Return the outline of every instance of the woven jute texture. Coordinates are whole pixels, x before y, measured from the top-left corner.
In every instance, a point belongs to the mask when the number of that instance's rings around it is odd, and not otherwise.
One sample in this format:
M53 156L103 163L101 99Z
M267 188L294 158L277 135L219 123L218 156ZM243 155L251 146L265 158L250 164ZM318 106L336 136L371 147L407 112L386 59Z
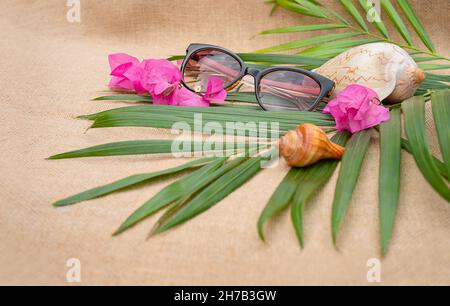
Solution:
M305 213L306 249L300 251L287 211L268 223L267 243L261 243L256 232L256 221L266 202L286 173L287 166L266 170L204 214L168 233L145 240L157 216L152 217L119 237L112 238L111 234L127 216L173 179L158 182L64 209L54 209L51 204L58 199L133 174L164 169L186 162L166 156L138 156L49 161L44 158L56 153L114 141L137 139L159 139L167 137L168 132L142 128L100 129L86 130L90 123L74 118L79 115L128 104L89 101L107 89L108 73L107 54L117 52L127 52L141 58L157 58L182 53L190 42L199 42L217 44L239 52L251 51L295 38L308 37L311 33L258 37L251 37L264 29L287 25L310 24L317 21L281 10L269 17L270 8L261 0L171 0L81 0L81 23L68 23L66 1L1 0L0 5L0 61L1 65L0 114L1 129L0 136L0 284L66 284L67 260L75 257L81 261L81 284L251 285L348 284L367 284L368 259L379 258L379 240L377 199L379 151L377 137L372 140L338 243L339 251L332 246L330 231L331 206L337 175L311 200ZM402 180L398 217L389 254L381 262L383 284L450 284L450 207L425 181L410 155L403 153L401 174ZM448 0L424 1L412 1L441 54L449 55ZM337 1L327 1L331 6L338 7Z

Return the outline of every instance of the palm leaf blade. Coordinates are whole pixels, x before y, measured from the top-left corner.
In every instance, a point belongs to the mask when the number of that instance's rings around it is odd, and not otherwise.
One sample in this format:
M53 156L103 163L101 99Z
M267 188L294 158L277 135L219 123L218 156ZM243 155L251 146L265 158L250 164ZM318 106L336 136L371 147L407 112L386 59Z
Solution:
M433 155L433 160L439 172L445 179L449 180L450 176L448 176L447 172L447 168L445 164L437 158L434 156ZM406 139L402 138L401 142L402 146L403 149L409 153L412 154L412 151L410 143Z
M340 0L341 3L347 11L358 24L364 31L368 32L369 29L368 28L363 18L360 14L357 9L354 5L351 0Z
M175 112L172 114L163 111L147 112L122 111L114 110L110 112L99 115L95 115L89 116L96 118L90 128L131 127L143 127L164 128L173 129L175 124L181 123L179 127L185 129L206 134L210 133L200 122L214 122L221 126L221 131L215 131L216 134L243 134L254 137L263 136L274 131L278 130L282 132L288 131L294 128L300 123L309 123L324 127L332 128L335 124L329 117L325 117L318 113L304 112L286 112L278 114L268 114L271 112L252 111L245 116L246 109L234 110L236 109L223 108L224 111L230 112L230 114L223 113L219 114L204 112L195 113L190 110L186 112ZM237 122L236 119L240 113L242 115ZM230 125L234 122L234 126Z
M427 48L432 52L436 52L436 50L432 43L431 39L423 26L416 14L409 1L407 0L398 0L397 2L405 15L408 19L410 23L413 27L420 38Z
M450 65L446 64L442 64L426 63L420 63L419 66L422 69L426 71L440 70L449 69L450 69Z
M170 229L173 227L185 222L210 208L234 191L239 188L256 174L261 169L260 162L262 161L262 157L256 157L246 161L226 172L220 176L208 186L185 204L183 205L164 221L160 223L158 227L153 232L154 234L161 233Z
M288 111L267 112L265 111L245 108L237 109L231 109L224 107L211 107L207 108L197 107L189 107L167 106L146 104L148 105L144 105L132 106L117 108L88 115L85 115L78 117L84 119L95 120L105 115L129 113L142 113L146 115L169 116L176 116L177 118L192 118L194 114L201 114L204 116L221 116L217 119L222 120L236 121L236 116L239 116L240 121L244 121L255 118L261 118L277 120L300 120L307 118L333 122L333 117L329 115L316 112L294 111L296 112ZM214 117L208 117L208 119L212 119ZM234 119L229 120L234 117Z
M328 6L324 4L321 5L333 16L343 24L347 26L350 26L350 24L344 17Z
M151 102L153 101L152 97L148 96L143 96L135 94L119 94L117 95L112 95L102 96L92 99L95 101L124 101L147 102ZM318 59L310 57L305 57L287 56L279 60L272 58L271 59L269 54L268 57L263 61L270 62L276 60L275 63L310 64L321 65L325 60ZM238 92L232 92L227 95L226 101L240 102L251 103L256 103L256 100L253 94L253 99L248 99L247 94L242 94ZM250 58L256 54L244 54L244 57ZM213 101L213 106L215 105Z
M405 115L405 128L412 153L418 167L427 181L442 197L448 201L450 201L450 190L443 179L438 170L428 149L428 143L425 132L425 118L424 111L425 113L424 105L425 107L424 97L413 97L402 103L402 108Z
M332 214L332 233L333 241L336 245L337 236L338 232L348 208L357 180L359 176L362 164L371 139L370 130L366 130L354 134L350 139L346 147L346 150L343 157L336 186L335 194L333 203Z
M194 191L198 183L202 178L206 177L220 167L225 162L225 158L220 158L206 166L189 174L181 179L171 184L163 189L129 216L120 226L114 235L118 235L165 207L175 202L180 200L190 192Z
M174 142L170 140L135 140L133 141L124 141L104 144L82 149L59 154L49 157L49 159L63 159L87 157L98 157L111 156L130 155L153 154L173 153L172 147ZM193 152L197 150L202 150L203 146L203 142L191 142L191 146L181 149L177 148L178 152ZM222 144L222 148L226 148L226 145Z
M309 25L293 26L278 28L266 30L260 33L260 34L265 35L272 34L293 33L301 32L314 31L323 30L336 29L345 27L344 25L338 24L318 24L316 25Z
M348 49L346 48L334 48L318 46L319 47L314 47L306 49L300 52L299 54L302 54L310 56L318 56L329 59L334 57L346 51Z
M319 18L324 18L324 15L315 11L309 9L299 4L299 3L287 0L276 0L276 4L277 4L282 7L293 12L304 15Z
M413 44L412 37L397 11L392 4L390 0L381 0L381 4L384 10L387 14L403 38L408 44L410 46L414 45Z
M134 94L121 94L119 95L114 95L104 96L98 97L93 99L93 101L135 101L148 102L152 102L152 98L148 96L142 96Z
M380 224L381 246L382 254L386 254L394 226L399 197L400 185L401 142L401 111L399 107L390 111L390 120L380 125L380 162L379 185L379 202Z
M259 236L263 241L265 240L264 231L264 226L265 222L273 216L279 213L289 205L292 198L298 185L297 179L302 175L302 170L298 168L291 168L285 177L272 195L261 214L258 221L257 226Z
M321 45L305 49L299 52L298 55L308 56L309 57L313 57L330 58L338 55L352 47L375 42L380 41L375 39L360 39L358 40L344 40L328 43L321 44Z
M313 0L293 0L296 2L301 5L320 18L327 18L328 16L326 14L318 4L317 6L317 2Z
M304 65L312 65L319 66L325 63L327 60L315 57L292 55L269 54L249 53L241 53L237 55L239 55L244 61L249 62L261 62L281 64Z
M450 90L446 90L433 93L431 97L433 114L440 147L442 156L445 164L447 168L447 177L450 177L450 127L449 123L450 115Z
M390 39L389 34L387 29L383 22L381 20L381 16L374 16L372 17L376 17L374 24L375 26L378 30L385 38ZM366 0L359 0L360 5L361 5L367 14L371 13L372 12L378 15L376 11L375 9L374 11L372 5L371 7L371 2L370 2Z
M284 51L306 47L320 44L324 43L357 36L362 35L362 33L358 32L349 32L351 33L346 33L330 34L309 38L298 40L292 41L287 43L272 47L256 51L256 53L266 53Z
M306 168L301 169L302 174L298 179L298 185L292 199L291 217L296 234L301 248L304 247L303 214L307 200L316 192L321 189L332 176L339 162L335 160L325 160ZM350 135L346 132L338 132L332 139L332 141L344 147Z
M64 199L56 202L53 206L60 207L75 204L80 202L98 198L102 196L107 195L120 190L158 178L178 173L192 168L197 167L213 160L212 158L205 158L186 163L180 166L156 172L139 174L128 177L103 186L97 187Z
M426 74L426 79L436 81L446 82L450 82L450 75L440 75L429 73Z
M416 63L426 62L440 60L446 59L445 58L437 56L422 57L414 56L413 57L413 58Z

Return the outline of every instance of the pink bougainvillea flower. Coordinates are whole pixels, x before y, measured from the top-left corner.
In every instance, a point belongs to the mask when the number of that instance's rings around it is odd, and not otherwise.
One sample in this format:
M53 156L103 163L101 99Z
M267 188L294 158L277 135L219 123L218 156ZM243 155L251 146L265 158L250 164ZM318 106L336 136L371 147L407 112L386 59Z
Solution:
M223 82L220 78L216 77L209 77L208 82L207 89L204 95L200 96L185 88L179 89L178 94L176 98L176 105L182 106L201 107L208 107L212 101L224 101L228 93L224 89Z
M179 89L177 88L172 91L170 91L164 92L159 95L153 94L152 95L153 104L162 105L176 105L177 97L177 92Z
M208 78L208 83L206 92L203 97L203 99L209 102L214 101L223 101L227 98L227 93L224 87L222 79L213 76Z
M325 113L330 114L335 118L336 124L336 129L341 131L346 130L354 133L372 127L389 120L390 116L388 109L380 105L379 98L376 92L369 88L357 84L353 84L348 86L336 96L336 98L330 101L323 111Z
M222 101L226 98L227 94L223 87L223 83L221 79L216 77L210 77L208 80L207 92L202 96L199 95L181 86L181 73L175 65L165 60L149 60L142 78L142 85L149 91L153 98L153 103L158 104L199 107L208 107L211 101Z
M181 106L202 107L208 107L210 106L210 102L204 99L203 97L196 94L183 87L178 91L176 99L177 100L176 105Z
M181 73L179 69L169 61L163 59L159 60L154 60L152 59L143 61L142 70L140 81L141 86L152 95L155 104L165 104L172 105L176 104L175 99L181 83Z
M183 87L178 87L173 90L175 91L168 93L170 94L153 95L153 103L163 105L183 106L198 107L209 107L210 105L209 101L204 100L202 97L194 93Z
M127 54L121 53L116 54L112 54L108 57L111 70L111 75L112 77L109 86L111 89L115 89L134 90L134 86L133 81L128 78L125 74L133 67L139 65L139 61L138 59Z
M158 104L184 106L192 106L205 107L209 106L211 101L224 101L228 93L224 89L222 80L217 77L210 77L208 80L207 91L202 97L181 86L182 74L178 67L170 61L163 59L149 59L141 62L136 58L123 53L109 55L109 60L112 78L109 85L111 89L121 89L134 91L138 94L151 94L154 104Z
M142 84L141 81L142 76L144 72L145 60L144 62L137 64L139 65L134 65L124 73L124 76L131 81L133 85L133 89L137 94L142 95L147 93L147 91Z
M177 87L180 83L182 78L180 70L173 64L170 61L162 59L158 60L151 60L153 59L144 61L143 69L144 71L141 77L142 86L152 94L160 95L161 94L170 88Z

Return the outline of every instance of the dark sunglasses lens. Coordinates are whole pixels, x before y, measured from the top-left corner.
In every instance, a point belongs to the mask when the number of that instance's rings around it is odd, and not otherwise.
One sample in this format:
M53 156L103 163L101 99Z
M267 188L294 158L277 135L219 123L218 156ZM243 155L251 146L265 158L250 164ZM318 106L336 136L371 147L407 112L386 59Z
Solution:
M313 79L303 73L286 70L277 70L264 75L260 81L258 89L257 89L261 104L266 110L275 111L300 110L303 111L309 110L313 106L320 94L321 90L320 84Z
M236 81L240 74L242 68L240 62L231 55L216 49L204 49L195 53L189 57L183 71L183 80L187 87L196 92L201 93L207 92L208 81L212 76L222 80L224 88L231 86Z

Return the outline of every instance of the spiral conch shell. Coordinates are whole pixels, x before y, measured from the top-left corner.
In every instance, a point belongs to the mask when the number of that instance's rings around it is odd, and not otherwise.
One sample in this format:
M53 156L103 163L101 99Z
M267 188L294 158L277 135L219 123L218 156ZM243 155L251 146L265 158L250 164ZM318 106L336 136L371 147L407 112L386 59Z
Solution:
M373 43L363 45L350 49L325 63L325 64L314 71L329 78L337 84L333 95L335 95L351 84L359 84L371 88L376 91L380 99L386 102L394 103L401 102L413 96L420 84L425 78L425 74L406 51L400 47L396 45L388 43Z
M304 167L313 164L322 159L341 159L345 149L342 147L330 141L324 131L318 127L312 124L301 124L294 130L290 131L283 137L279 140L279 147L280 153L291 167Z

